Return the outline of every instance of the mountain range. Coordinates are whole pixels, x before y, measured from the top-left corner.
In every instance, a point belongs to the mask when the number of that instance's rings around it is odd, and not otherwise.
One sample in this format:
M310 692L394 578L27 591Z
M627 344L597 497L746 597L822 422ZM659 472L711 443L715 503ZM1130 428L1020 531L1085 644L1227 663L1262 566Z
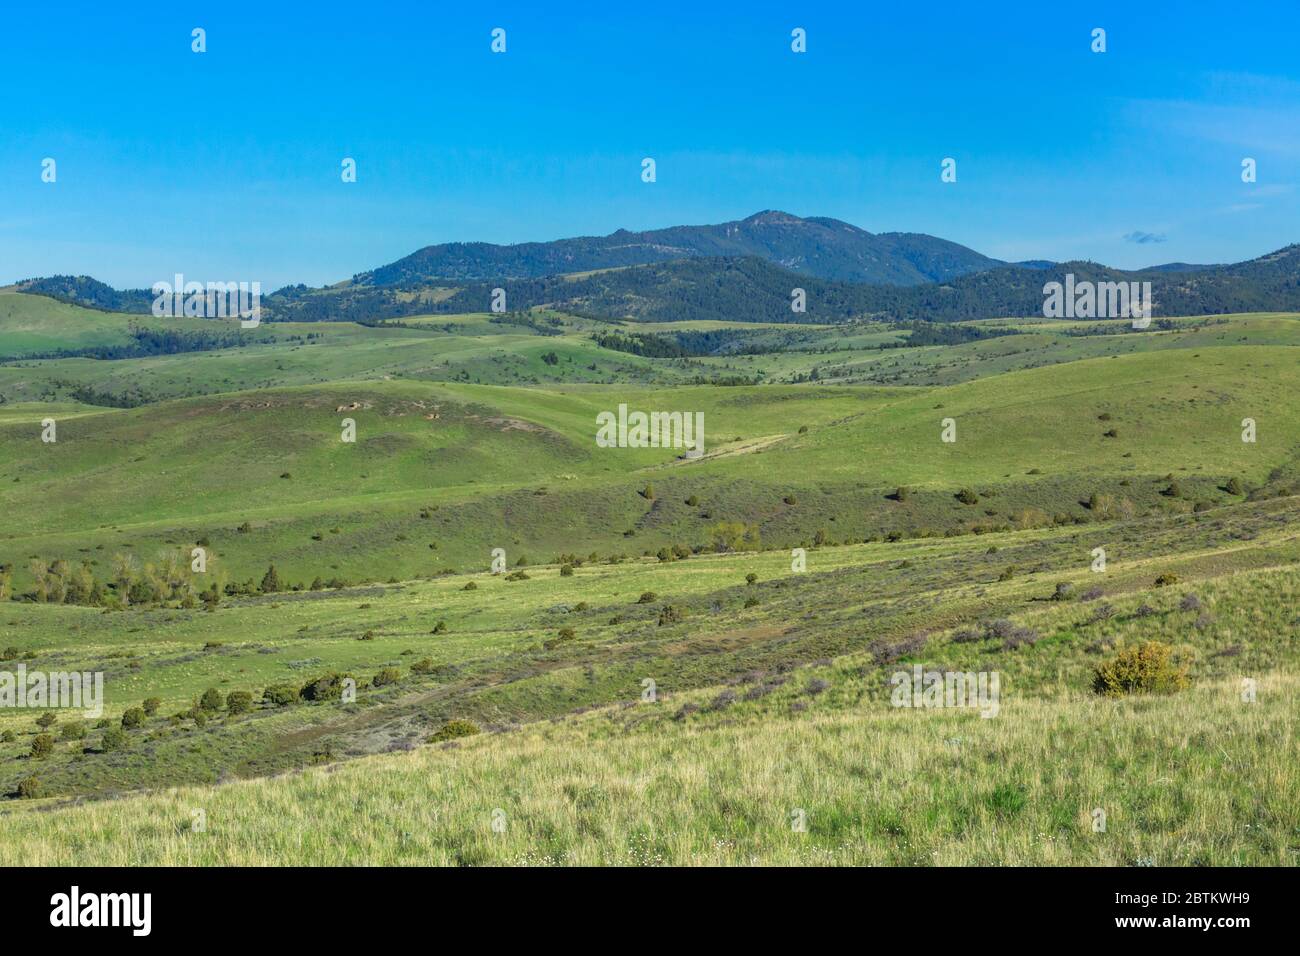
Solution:
M656 321L695 320L840 322L855 319L954 321L1042 314L1043 284L1073 274L1078 281L1151 282L1156 315L1188 315L1269 310L1300 310L1300 244L1245 262L1227 265L1166 264L1129 272L1090 262L1002 262L946 240L919 233L871 233L835 219L766 211L734 222L516 244L452 243L431 246L327 288L288 286L262 298L264 314L270 321L382 321L413 315L488 311L494 288L503 289L510 312L544 306L597 318ZM147 314L154 296L147 290L117 290L86 276L56 276L17 283L16 289L106 310ZM808 311L794 314L789 304L795 287L805 290Z

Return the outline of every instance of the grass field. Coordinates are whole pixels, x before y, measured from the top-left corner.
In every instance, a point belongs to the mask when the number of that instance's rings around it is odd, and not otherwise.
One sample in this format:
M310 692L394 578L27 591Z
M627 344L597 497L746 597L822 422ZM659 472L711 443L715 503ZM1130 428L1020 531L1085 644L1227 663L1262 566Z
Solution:
M828 327L710 323L624 324L623 332L738 334L772 352L655 359L598 346L612 324L552 313L415 317L392 324L266 323L237 346L129 355L153 322L0 292L0 597L0 668L104 673L103 717L0 707L0 856L4 863L895 864L1295 865L1300 847L1300 779L1294 708L1300 675L1300 320L1282 313L1176 320L1144 333L1087 323L1011 319L979 324L1015 333L953 345L907 347L908 329L867 322ZM1001 676L999 714L891 706L889 676L912 666ZM705 455L687 460L679 448L598 448L596 415L618 408L704 413ZM1174 693L1103 698L1092 691L1097 665L1148 640L1167 644L1188 685ZM297 692L332 674L355 679L356 699L306 699ZM198 704L206 692L250 694L245 710ZM480 732L444 740L456 720Z

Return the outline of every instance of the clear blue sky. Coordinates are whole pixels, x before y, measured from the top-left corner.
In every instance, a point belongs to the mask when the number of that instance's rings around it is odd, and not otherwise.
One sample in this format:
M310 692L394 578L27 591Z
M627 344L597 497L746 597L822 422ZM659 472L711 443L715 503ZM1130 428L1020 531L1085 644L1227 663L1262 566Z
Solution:
M1090 258L1126 268L1169 261L1236 261L1300 240L1300 5L1293 3L785 3L524 4L419 2L143 3L8 3L0 36L0 282L53 273L88 273L118 286L146 286L179 271L196 280L331 283L431 243L454 240L519 241L733 219L767 208L842 218L872 231L920 231L948 238L1001 258ZM1258 160L1258 183L1242 184L1239 164L1246 155ZM358 183L342 184L339 163L348 155L358 162ZM790 29L807 28L808 53L790 53ZM942 158L958 159L958 183L940 183ZM490 30L507 29L507 54L490 53ZM658 183L639 180L643 156L657 159ZM192 54L190 30L205 27L209 52ZM1089 52L1092 28L1107 29L1107 53ZM58 161L55 185L39 180L45 156Z

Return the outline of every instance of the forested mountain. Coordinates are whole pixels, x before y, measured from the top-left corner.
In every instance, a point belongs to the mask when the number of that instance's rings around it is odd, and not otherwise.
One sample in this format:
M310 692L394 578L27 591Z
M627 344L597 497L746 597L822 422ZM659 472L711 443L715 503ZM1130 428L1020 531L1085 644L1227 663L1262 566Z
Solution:
M713 225L679 226L642 232L619 230L609 235L507 245L483 243L453 243L429 246L393 263L354 277L356 285L418 287L433 279L486 280L529 278L698 257L758 257L798 273L845 281L909 285L945 280L1002 264L963 246L924 234L908 233L874 234L833 218L802 218L778 211L764 211L742 220Z
M781 213L763 213L738 223L637 233L619 232L609 237L512 246L469 244L430 247L396 263L328 288L286 287L263 298L263 319L269 321L346 320L367 323L413 315L489 312L494 288L504 289L506 310L517 311L542 306L594 317L656 321L713 320L768 322L836 323L862 317L896 321L953 321L1043 314L1044 284L1073 274L1077 282L1151 282L1155 316L1217 314L1254 311L1300 310L1300 244L1246 262L1209 266L1174 263L1126 272L1090 262L1001 264L956 245L916 234L872 235L832 219L801 219ZM16 284L18 289L102 310L147 313L153 298L147 290L119 291L88 277L55 276ZM853 282L812 273L854 273L892 276L893 282ZM490 262L502 272L474 280L445 273L478 273ZM765 255L704 254L762 246ZM792 310L793 290L804 289L805 311ZM656 255L664 260L625 265L615 261ZM962 272L967 273L919 283L914 277Z

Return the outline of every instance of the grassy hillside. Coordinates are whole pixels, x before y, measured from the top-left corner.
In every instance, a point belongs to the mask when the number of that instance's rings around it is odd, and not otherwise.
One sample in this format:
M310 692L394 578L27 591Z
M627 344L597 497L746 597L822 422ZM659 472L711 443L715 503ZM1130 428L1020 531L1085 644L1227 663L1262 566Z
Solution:
M964 645L934 638L895 660L878 649L808 666L749 670L722 687L689 691L666 679L655 702L639 698L640 677L664 674L648 662L627 675L619 707L287 777L180 790L45 813L0 816L0 859L9 864L332 864L795 864L959 865L1020 864L1295 865L1300 779L1293 700L1300 685L1293 611L1300 576L1292 569L1236 574L1196 586L1198 610L1174 594L1144 597L1156 607L1140 617L1138 597L1118 598L1104 621L1076 604L1024 616L1044 637L1033 647L1008 651L988 642ZM1194 687L1178 696L1111 701L1086 690L1089 668L1108 647L1154 636L1174 642L1194 669ZM961 711L891 707L884 677L913 663L1000 670L1004 688L996 718ZM174 731L162 728L136 745L161 752ZM1260 674L1253 702L1242 698L1242 678ZM1105 832L1093 830L1096 809L1106 814Z
M0 670L100 671L107 681L104 717L0 708L0 795L0 847L24 846L24 862L360 863L1296 863L1294 696L1300 676L1300 410L1296 315L1262 314L1167 322L1144 333L1104 324L1005 320L936 340L924 325L685 322L642 327L690 355L663 359L602 346L592 336L634 327L555 313L415 315L398 324L270 323L233 343L211 322L173 338L132 318L8 292L0 296L0 599ZM1000 716L890 707L888 676L911 665L1001 674ZM693 461L671 448L599 448L596 415L618 408L704 413L706 454ZM1110 700L1091 691L1097 664L1149 639L1167 643L1190 685L1179 693ZM356 680L357 700L307 699L331 674ZM447 722L466 721L483 732L445 742ZM493 548L505 549L506 573L488 572ZM1258 440L1242 442L1242 419L1255 419ZM1108 831L1092 832L1093 809L1106 810ZM343 419L356 421L356 442L342 442ZM1241 700L1242 680L1256 681L1257 700ZM190 569L192 548L204 548L207 567Z

